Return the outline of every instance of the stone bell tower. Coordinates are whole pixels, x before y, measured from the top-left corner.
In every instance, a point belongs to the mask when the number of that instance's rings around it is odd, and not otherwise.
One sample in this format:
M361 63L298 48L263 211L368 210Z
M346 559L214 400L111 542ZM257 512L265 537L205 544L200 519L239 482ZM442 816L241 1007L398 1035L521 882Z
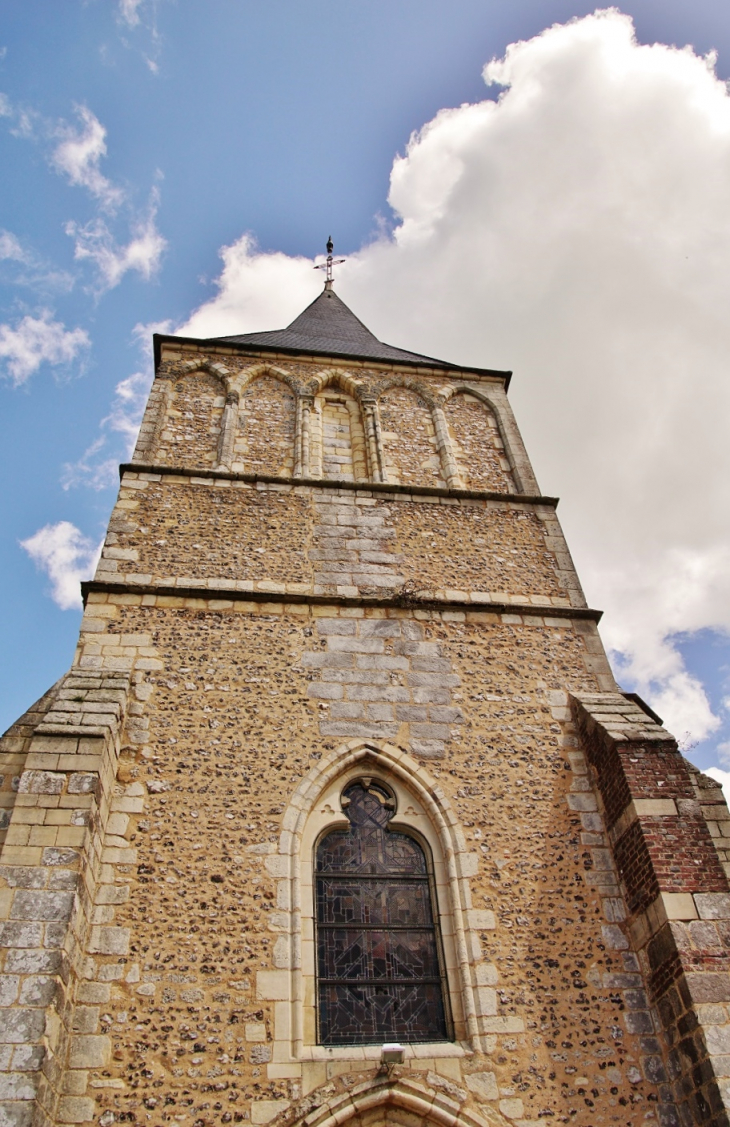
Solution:
M506 397L511 373L455 365L380 343L336 295L329 277L322 294L285 330L202 340L156 335L154 381L133 461L121 467L121 485L95 579L84 586L85 609L75 664L2 740L0 1125L113 1124L190 1127L226 1124L487 1127L727 1124L730 1101L730 894L727 881L730 816L717 786L688 765L652 710L616 687L559 526L555 499L541 495Z

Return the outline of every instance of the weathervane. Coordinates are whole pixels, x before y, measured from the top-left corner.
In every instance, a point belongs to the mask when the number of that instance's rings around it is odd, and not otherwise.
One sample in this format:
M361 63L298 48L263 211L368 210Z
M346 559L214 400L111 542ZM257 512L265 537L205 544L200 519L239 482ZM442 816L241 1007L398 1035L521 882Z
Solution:
M315 265L314 269L326 269L326 275L325 288L331 289L333 281L333 266L343 263L346 260L343 258L335 260L333 257L334 244L330 234L326 245L327 257L325 262Z

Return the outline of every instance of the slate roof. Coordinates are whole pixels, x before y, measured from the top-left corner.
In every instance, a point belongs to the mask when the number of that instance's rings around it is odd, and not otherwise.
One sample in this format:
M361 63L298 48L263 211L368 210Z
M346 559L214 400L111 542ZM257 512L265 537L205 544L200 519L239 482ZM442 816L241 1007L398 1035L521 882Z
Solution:
M215 338L211 338L217 341L260 347L387 361L442 367L454 367L437 359L397 348L381 342L365 326L336 294L330 284L286 329Z

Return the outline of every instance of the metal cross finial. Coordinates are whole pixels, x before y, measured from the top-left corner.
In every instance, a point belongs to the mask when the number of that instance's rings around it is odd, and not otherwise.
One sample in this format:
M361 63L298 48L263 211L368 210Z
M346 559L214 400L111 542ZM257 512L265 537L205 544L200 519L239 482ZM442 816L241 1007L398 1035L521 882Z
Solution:
M333 282L333 266L343 263L346 260L343 258L335 260L333 257L334 243L330 234L326 245L327 257L325 262L315 265L314 269L326 269L325 289L331 289Z

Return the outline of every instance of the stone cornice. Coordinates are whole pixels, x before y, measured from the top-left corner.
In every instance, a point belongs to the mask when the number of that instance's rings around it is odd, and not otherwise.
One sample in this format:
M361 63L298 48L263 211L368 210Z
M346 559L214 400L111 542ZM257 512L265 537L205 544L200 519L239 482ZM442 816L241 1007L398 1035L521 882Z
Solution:
M216 601L257 602L365 607L385 607L457 612L480 612L513 617L537 617L551 619L589 620L598 623L602 617L603 611L583 607L420 598L416 594L397 592L390 595L357 597L292 593L284 591L247 591L226 587L196 585L182 586L167 586L145 583L92 580L80 583L84 605L90 593L98 593L199 599Z
M237 481L278 485L294 488L303 486L319 490L369 492L380 494L394 494L420 496L433 496L451 498L455 500L470 499L498 501L513 504L538 505L556 508L560 498L535 495L469 490L458 490L449 488L385 483L308 478L296 478L257 474L233 473L217 469L135 463L122 463L119 468L120 478L126 473L130 473Z

